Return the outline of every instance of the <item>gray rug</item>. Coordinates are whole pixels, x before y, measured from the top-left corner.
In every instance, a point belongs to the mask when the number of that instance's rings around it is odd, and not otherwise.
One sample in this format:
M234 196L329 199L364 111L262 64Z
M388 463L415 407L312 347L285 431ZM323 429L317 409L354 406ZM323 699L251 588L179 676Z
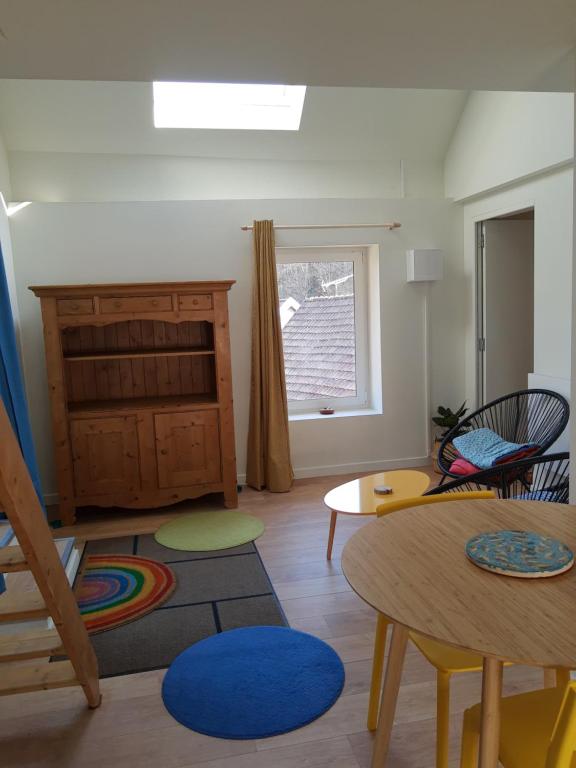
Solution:
M287 626L288 624L254 543L230 549L211 552L189 552L172 550L157 544L152 534L94 541L87 544L84 555L125 554L146 557L168 564L175 574L178 584L170 599L154 611L135 621L90 637L98 659L101 678L163 668L170 665L176 656L194 643L216 633L240 627L259 625Z

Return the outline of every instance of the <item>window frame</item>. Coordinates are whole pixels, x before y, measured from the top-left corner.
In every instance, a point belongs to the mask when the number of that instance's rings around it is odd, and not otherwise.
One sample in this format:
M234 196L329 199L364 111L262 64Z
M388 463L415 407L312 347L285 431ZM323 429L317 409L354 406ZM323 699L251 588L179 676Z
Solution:
M359 246L317 246L313 247L276 247L276 264L311 262L352 262L354 266L354 304L355 340L356 395L348 397L330 397L306 400L288 400L289 415L314 414L324 407L333 409L336 415L341 411L368 410L371 406L371 398L370 385L371 381L370 356L368 289L368 258L367 249Z

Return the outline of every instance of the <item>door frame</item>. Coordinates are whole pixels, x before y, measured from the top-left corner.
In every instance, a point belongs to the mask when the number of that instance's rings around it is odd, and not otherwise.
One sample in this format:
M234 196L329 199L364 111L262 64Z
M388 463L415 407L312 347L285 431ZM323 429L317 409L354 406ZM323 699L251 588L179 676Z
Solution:
M484 367L485 355L485 340L484 336L485 324L485 271L484 267L485 251L485 239L484 228L485 222L532 209L534 214L533 225L535 231L537 211L536 201L532 199L524 204L517 204L487 211L474 217L474 257L473 290L474 337L475 409L484 406L485 380L485 371Z
M475 223L475 237L476 241L475 260L475 303L476 379L476 404L478 408L484 405L485 381L485 246L485 219Z

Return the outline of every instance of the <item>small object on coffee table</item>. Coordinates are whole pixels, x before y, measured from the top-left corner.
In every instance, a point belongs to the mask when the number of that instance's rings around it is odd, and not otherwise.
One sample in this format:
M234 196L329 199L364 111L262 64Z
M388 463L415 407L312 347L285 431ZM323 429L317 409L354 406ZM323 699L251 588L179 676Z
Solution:
M378 485L374 487L374 493L378 495L388 495L393 493L393 489L391 486L383 485Z
M324 408L320 408L319 413L322 415L332 415L334 414L334 410L335 409L326 407Z
M466 555L477 566L494 573L520 578L543 578L558 575L570 569L574 564L574 553L560 541L531 531L511 530L480 533L466 542Z

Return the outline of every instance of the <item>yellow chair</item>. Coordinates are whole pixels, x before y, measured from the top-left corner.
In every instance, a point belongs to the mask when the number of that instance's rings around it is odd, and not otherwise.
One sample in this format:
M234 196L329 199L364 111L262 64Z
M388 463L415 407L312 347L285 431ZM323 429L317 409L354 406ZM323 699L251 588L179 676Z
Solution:
M571 683L566 669L558 672L558 686L503 698L501 704L501 723L499 759L504 768L569 768L576 764L576 681ZM477 704L464 712L460 768L477 768L481 706Z
M448 768L449 720L449 688L451 675L456 672L479 671L482 667L482 656L455 649L411 632L410 638L428 660L437 670L437 723L436 746L436 768ZM377 726L383 671L387 629L389 621L379 613L377 623L374 650L367 725L369 730L375 730ZM474 491L472 492L461 492L415 497L384 505L376 511L379 516L410 507L445 502L495 498L493 491Z

